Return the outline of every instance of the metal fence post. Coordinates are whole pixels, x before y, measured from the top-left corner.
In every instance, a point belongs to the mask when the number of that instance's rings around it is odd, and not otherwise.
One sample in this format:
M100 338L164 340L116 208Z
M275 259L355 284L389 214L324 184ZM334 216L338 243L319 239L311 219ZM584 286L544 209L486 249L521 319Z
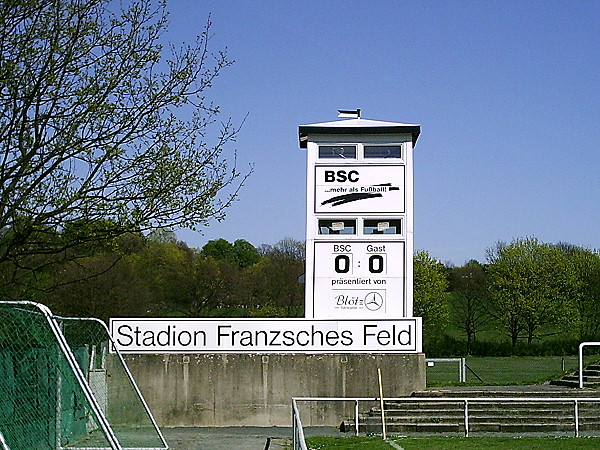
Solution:
M468 401L469 400L465 399L464 404L464 412L465 416L464 420L465 426L465 437L468 437L469 435L469 418L468 405Z
M585 344L586 343L580 343L579 348L579 389L583 388L583 348Z
M575 437L579 437L579 418L578 403L578 399L575 399L574 402L574 408L575 428Z
M359 434L359 401L357 398L355 401L355 435L358 436Z

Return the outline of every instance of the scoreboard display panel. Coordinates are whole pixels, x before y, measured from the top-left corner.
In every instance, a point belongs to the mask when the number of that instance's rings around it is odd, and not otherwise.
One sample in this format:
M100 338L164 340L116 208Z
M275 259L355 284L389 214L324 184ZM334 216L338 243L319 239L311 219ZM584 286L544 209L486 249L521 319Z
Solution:
M376 319L390 317L403 317L405 310L405 242L398 241L315 241L314 246L315 263L314 268L314 289L313 296L315 316L323 319L345 317L350 318Z

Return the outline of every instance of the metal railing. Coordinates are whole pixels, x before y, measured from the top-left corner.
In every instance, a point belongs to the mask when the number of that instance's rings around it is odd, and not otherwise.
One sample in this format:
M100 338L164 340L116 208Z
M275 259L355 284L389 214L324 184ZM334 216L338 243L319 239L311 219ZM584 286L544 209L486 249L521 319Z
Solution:
M103 320L96 318L67 317L55 315L54 318L62 321L64 327L64 322L91 322L95 324L104 332L104 336L108 341L111 353L117 357L120 364L119 366L127 380L130 388L132 389L137 399L145 414L146 418L154 429L162 447L157 447L157 450L161 450L168 449L169 447L156 421L129 368L123 356L118 350L115 342L113 339L109 329ZM142 450L155 450L151 448L145 448Z
M580 420L579 407L581 403L600 403L600 397L478 397L454 397L450 398L430 397L401 397L399 398L383 398L384 402L400 402L407 403L411 402L454 403L463 403L463 413L464 435L468 438L470 431L470 414L469 407L475 404L495 404L519 402L534 403L573 403L574 437L580 437ZM306 446L297 404L299 402L346 402L350 401L355 403L354 422L355 434L359 436L359 402L380 402L381 398L346 398L324 397L293 397L292 406L294 442L294 450L305 450Z
M10 450L10 449L7 444L1 431L0 432L0 448L3 450Z
M583 357L583 351L584 347L589 346L600 346L600 342L583 342L579 344L579 388L583 388L584 386L584 381L583 368L584 364Z
M300 416L295 399L292 399L292 428L293 434L292 439L293 443L292 450L307 450L302 423L301 422Z
M115 350L118 363L112 364L111 373L97 370L97 359L104 359L101 354L97 357L96 348L106 349L115 345L105 322L92 318L71 318L54 315L47 307L39 303L24 301L0 301L3 313L3 332L0 349L15 361L22 359L23 349L40 348L39 354L46 358L44 367L50 367L53 371L32 380L27 389L21 386L20 391L32 391L40 395L47 394L37 402L36 413L43 417L42 421L26 420L26 426L20 425L32 410L20 415L11 414L12 422L8 425L1 422L13 435L9 434L6 429L0 432L0 449L7 450L14 444L16 434L27 436L28 441L36 438L56 441L52 447L61 448L66 444L71 448L95 448L165 450L169 447L121 354ZM108 378L119 381L120 394L130 395L127 413L131 414L133 404L136 413L140 411L144 419L142 423L118 423L118 437L109 418L108 397ZM61 441L62 420L66 410L72 417L75 410L83 423L77 428L78 436L74 438L74 427L71 422L64 436L80 442ZM44 431L48 429L43 420L56 414L54 421L55 435L40 432L36 436L35 431L39 428ZM136 427L147 427L151 430L142 434L130 432L129 425ZM5 395L18 389L11 385L0 390ZM13 402L11 408L16 404L24 409L25 400L19 399L21 403ZM91 377L97 372L103 372L102 377ZM27 372L13 367L13 373ZM37 428L28 426L34 422L42 426ZM101 430L101 435L93 437L95 430ZM44 385L40 380L50 380L50 384ZM106 395L103 403L99 394Z

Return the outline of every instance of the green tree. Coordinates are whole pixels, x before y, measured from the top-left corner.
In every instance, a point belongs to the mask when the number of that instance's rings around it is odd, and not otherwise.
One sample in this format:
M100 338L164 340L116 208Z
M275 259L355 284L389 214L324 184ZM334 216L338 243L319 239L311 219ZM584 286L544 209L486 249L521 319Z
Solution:
M236 240L233 244L222 238L215 240L211 240L204 245L201 250L201 254L208 257L231 264L243 269L257 263L260 258L260 253L254 246L247 241L240 239Z
M560 249L553 245L541 243L535 238L515 239L509 244L498 242L494 248L488 249L488 277L491 299L492 313L504 328L514 346L523 333L530 344L543 326L549 325L567 328L577 322L576 300L579 293L579 283L574 266Z
M164 232L154 232L147 238L143 250L128 258L138 276L152 289L153 307L154 316L157 312L166 312L172 309L172 305L180 303L193 294L196 274L195 267L196 253L184 243L176 240L174 233Z
M448 318L448 311L446 299L446 293L448 286L448 282L445 274L446 270L443 264L429 255L427 251L420 250L414 254L414 315L423 318L423 330L431 334L438 332L446 325Z
M54 266L51 273L54 289L35 298L48 305L54 313L67 316L99 318L107 322L110 317L129 317L158 315L160 300L156 293L155 288L133 262L136 258L131 254L123 257L114 253L104 252L74 261L68 261Z
M488 304L489 298L486 281L486 276L482 266L477 260L471 260L463 266L450 269L451 311L452 323L465 334L467 341L466 353L470 354L472 345L476 340L477 332L489 323L490 319Z
M206 100L206 93L220 73L232 63L225 52L209 51L210 20L194 43L165 52L160 42L168 26L166 5L148 0L134 0L118 4L105 0L10 1L0 3L0 263L12 262L2 269L34 269L49 262L50 256L39 259L37 255L54 255L57 260L69 259L68 249L90 241L102 241L128 233L164 228L205 226L211 219L221 219L245 179L225 152L228 143L235 140L238 130L229 120L217 120L219 107ZM71 239L56 239L61 231L86 226L95 232L70 232ZM15 281L15 272L5 278Z
M167 310L186 317L203 317L229 315L232 308L236 308L240 302L240 296L241 276L239 268L235 265L209 257L198 255L191 267L194 272L194 276L190 283L186 284L183 292L174 302L168 305Z
M576 297L579 316L579 338L582 340L597 340L600 336L600 253L596 250L591 250L563 243L556 246L563 251L568 259L575 267L575 272L579 281L580 294Z
M305 268L304 243L290 238L284 238L273 246L263 246L261 250L262 256L258 263L244 271L244 278L246 282L247 290L251 294L250 303L254 306L259 306L260 308L252 310L254 316L271 317L299 317L303 316L304 294L304 286L299 282L299 278L304 272Z
M233 242L233 250L237 264L241 269L252 266L257 263L260 259L260 254L256 247L255 247L247 241L242 239L239 239Z

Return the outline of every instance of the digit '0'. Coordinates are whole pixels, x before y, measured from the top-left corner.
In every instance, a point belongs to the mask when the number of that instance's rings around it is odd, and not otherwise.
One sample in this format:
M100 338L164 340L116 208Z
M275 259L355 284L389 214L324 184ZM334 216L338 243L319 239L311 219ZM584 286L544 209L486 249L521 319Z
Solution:
M348 273L350 269L350 259L348 255L337 255L335 259L335 269L336 273Z
M369 259L369 269L370 273L382 273L384 269L384 259L382 255L372 255Z

